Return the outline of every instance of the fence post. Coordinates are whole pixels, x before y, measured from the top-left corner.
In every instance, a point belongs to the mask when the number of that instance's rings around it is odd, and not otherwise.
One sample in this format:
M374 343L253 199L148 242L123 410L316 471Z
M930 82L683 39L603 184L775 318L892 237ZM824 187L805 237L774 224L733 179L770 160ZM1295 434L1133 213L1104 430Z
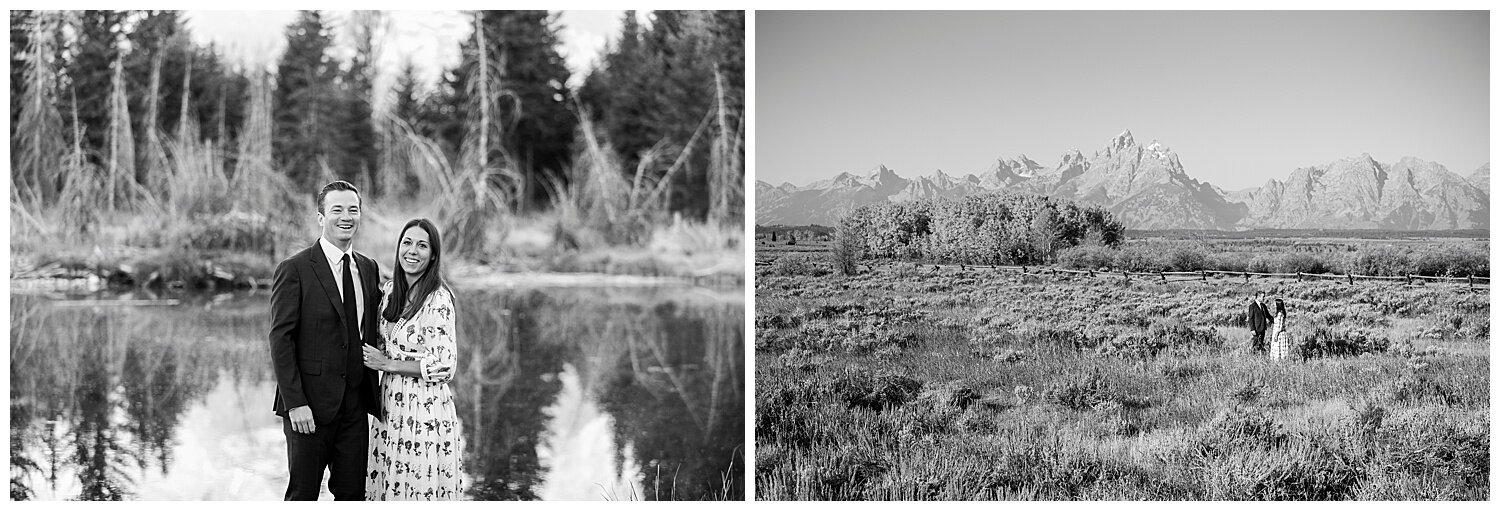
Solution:
M1474 290L1474 279L1473 275L1469 275L1467 279L1468 281L1468 286L1470 290Z
M1351 274L1346 274L1347 277L1350 285L1354 285L1354 276Z
M1166 282L1167 279L1166 278L1165 272L1159 272L1160 277L1163 282Z
M1251 278L1250 274L1248 271L1243 273L1243 275L1247 284L1250 282Z
M1407 273L1406 278L1406 285L1409 286L1412 284L1412 275Z
M1207 276L1207 275L1206 271L1202 270L1200 270L1200 274L1201 278L1202 281L1206 282Z

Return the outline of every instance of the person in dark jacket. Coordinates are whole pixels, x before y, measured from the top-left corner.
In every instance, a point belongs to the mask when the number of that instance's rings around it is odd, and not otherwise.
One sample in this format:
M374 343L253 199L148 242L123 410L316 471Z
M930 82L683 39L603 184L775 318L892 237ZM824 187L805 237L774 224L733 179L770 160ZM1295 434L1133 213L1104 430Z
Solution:
M1248 325L1253 333L1251 350L1264 353L1267 349L1265 333L1271 322L1271 315L1264 301L1264 291L1257 291L1253 300L1249 305L1247 315Z
M352 240L360 224L361 199L355 186L341 180L327 184L316 196L320 240L280 263L275 270L271 298L270 352L277 388L273 403L274 412L281 417L287 443L289 480L285 500L316 500L320 494L324 473L328 473L328 490L336 500L364 500L369 439L368 416L380 417L378 376L362 362L364 346L376 344L380 270L376 261L352 249Z

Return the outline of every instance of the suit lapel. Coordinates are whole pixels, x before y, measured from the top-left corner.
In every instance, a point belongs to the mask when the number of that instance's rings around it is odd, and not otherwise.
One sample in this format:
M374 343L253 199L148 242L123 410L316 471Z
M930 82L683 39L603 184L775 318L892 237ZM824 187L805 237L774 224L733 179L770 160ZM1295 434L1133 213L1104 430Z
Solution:
M331 270L327 259L320 243L315 243L311 251L311 256L313 264L313 270L319 281L326 295L332 303L340 321L344 321L342 302L338 287Z

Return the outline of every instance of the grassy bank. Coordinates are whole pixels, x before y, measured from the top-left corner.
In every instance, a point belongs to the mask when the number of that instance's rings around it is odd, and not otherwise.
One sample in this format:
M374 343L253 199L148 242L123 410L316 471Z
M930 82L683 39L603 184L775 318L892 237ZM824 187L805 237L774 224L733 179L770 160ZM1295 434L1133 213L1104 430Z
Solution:
M34 233L12 237L12 280L48 282L48 287L96 286L205 289L268 287L277 262L314 242L318 237L314 215L307 215L304 228L284 227L279 233L255 233L254 218L233 213L204 223L201 227L214 232L191 233L191 223L183 220L179 231L159 234L159 239L146 239L142 234L154 220L142 216L126 217L102 229L109 234L86 241L55 241ZM458 256L451 264L488 267L500 272L595 273L690 279L722 285L741 285L744 279L744 263L740 246L741 228L693 222L681 222L651 227L645 242L639 245L579 244L574 240L588 237L549 213L509 218L486 229L482 238L484 249L478 253ZM372 210L365 215L355 248L377 260L387 275L392 269L398 232L408 219L423 215L422 211L377 213ZM193 239L213 236L238 237L248 240L241 246L195 246ZM240 221L251 227L222 227ZM264 245L252 244L258 238Z
M1211 499L1215 500L1428 499L1472 500L1489 498L1489 297L1441 287L1357 286L1307 282L1266 285L1263 289L1288 302L1296 360L1275 362L1251 352L1243 315L1253 287L1188 283L1066 281L980 271L912 272L902 265L842 278L814 259L800 268L776 263L756 274L756 479L760 499Z

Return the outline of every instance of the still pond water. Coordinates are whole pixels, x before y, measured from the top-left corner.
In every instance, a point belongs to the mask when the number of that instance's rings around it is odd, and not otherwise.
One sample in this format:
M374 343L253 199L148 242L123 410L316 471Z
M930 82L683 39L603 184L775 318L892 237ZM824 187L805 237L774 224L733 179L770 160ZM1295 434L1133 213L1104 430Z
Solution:
M743 296L688 287L459 289L459 358L453 385L466 445L467 498L478 500L664 500L743 499L744 381ZM11 316L11 499L279 500L286 485L285 442L279 419L270 411L274 390L268 355L268 294L180 295L176 305L141 306L133 295L66 299L13 294Z

